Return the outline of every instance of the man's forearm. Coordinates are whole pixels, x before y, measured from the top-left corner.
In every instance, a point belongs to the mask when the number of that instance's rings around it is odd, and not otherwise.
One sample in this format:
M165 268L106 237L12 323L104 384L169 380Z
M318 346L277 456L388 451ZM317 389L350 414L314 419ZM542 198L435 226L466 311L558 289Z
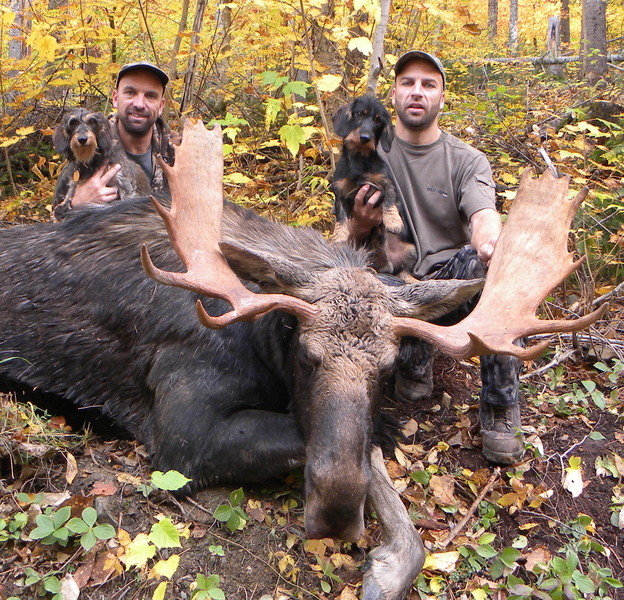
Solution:
M486 208L476 212L471 216L470 223L472 232L471 237L471 245L477 252L479 259L487 264L491 258L494 248L502 229L502 225L500 215L493 209Z

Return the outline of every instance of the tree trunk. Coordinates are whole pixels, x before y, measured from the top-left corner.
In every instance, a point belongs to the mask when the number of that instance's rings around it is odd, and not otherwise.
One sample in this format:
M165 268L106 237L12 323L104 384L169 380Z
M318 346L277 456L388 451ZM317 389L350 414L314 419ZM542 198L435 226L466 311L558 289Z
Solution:
M494 40L496 38L498 31L498 0L488 0L488 36L490 40Z
M586 80L591 86L606 76L608 67L607 62L606 19L606 0L583 0L582 7L582 30L580 54L583 58L581 72L581 78Z
M392 0L381 0L381 12L380 19L375 28L373 43L373 48L371 56L367 84L366 89L366 93L372 95L376 94L379 75L383 67L384 47L385 36L387 29L388 21Z
M553 16L548 18L547 49L547 56L555 60L560 54L560 16ZM550 74L559 77L563 77L565 70L563 66L554 64L546 67L546 69Z
M509 32L509 39L508 44L510 51L514 52L517 50L518 42L518 0L510 0Z
M180 107L180 112L183 113L193 107L194 89L195 72L197 61L198 47L207 0L198 0L196 8L192 32L190 54L184 78L183 92Z
M28 49L25 42L28 30L30 29L30 21L26 13L26 8L31 4L25 0L11 0L10 5L10 10L14 13L15 17L13 24L9 30L8 57L12 59L18 60L28 55Z
M562 44L566 45L570 45L570 19L569 0L561 0L561 8L560 39Z

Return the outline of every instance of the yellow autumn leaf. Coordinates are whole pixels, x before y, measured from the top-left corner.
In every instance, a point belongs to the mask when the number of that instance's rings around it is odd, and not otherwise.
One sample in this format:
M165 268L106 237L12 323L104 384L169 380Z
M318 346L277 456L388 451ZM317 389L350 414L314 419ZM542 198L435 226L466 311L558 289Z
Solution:
M24 137L35 132L36 131L35 127L31 126L27 126L29 127L24 127L16 129L16 135Z
M58 41L51 35L42 35L44 36L33 38L32 47L39 52L40 57L45 61L51 61L54 59L56 50L58 47Z
M153 600L164 600L167 586L167 582L163 581L158 585L153 594L152 599Z
M449 551L451 552L434 553L428 554L422 569L438 571L449 573L454 571L456 564L460 557L459 551Z
M518 494L514 493L513 491L502 496L497 500L497 504L503 507L507 507L510 506L516 502L518 498Z
M325 74L315 80L315 83L320 92L333 92L338 89L342 81L342 76L334 74Z
M252 183L252 180L248 177L240 173L236 172L224 176L224 181L227 183L244 185L247 184Z
M372 43L369 38L365 37L360 37L356 38L352 38L348 44L348 48L350 51L357 50L366 56L370 56L372 53Z
M11 27L13 23L15 18L15 14L7 7L1 7L2 13L0 21L0 25L4 28L7 29Z
M162 560L157 562L150 571L149 578L159 578L164 577L170 580L178 568L180 560L180 555L174 554L166 560Z

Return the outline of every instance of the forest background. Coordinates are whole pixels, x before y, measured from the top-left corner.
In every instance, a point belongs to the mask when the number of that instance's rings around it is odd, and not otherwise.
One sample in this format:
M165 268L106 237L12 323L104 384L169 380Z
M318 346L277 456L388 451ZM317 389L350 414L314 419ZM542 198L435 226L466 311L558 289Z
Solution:
M293 226L309 225L327 232L332 228L330 180L341 142L332 135L331 114L351 97L372 92L388 104L394 63L404 51L417 48L436 53L446 65L449 87L441 126L485 152L493 166L499 208L504 214L513 200L521 172L528 166L540 173L550 166L571 177L573 190L589 185L591 192L574 223L574 240L588 260L544 308L552 314L580 314L608 300L612 304L606 318L588 335L561 337L555 350L535 366L525 385L538 408L527 423L533 427L534 463L505 474L494 487L495 497L480 503L469 532L450 552L438 552L419 580L412 597L535 598L546 600L619 597L624 569L612 552L624 525L623 398L622 251L624 247L624 2L620 0L488 0L332 0L248 0L218 4L200 0L11 0L0 6L0 227L48 220L55 180L64 163L51 146L51 134L65 111L79 105L108 112L116 73L123 63L149 59L171 75L164 117L177 130L187 115L222 124L226 138L226 195L231 199ZM65 559L39 551L30 525L19 516L42 501L14 495L24 480L15 476L0 500L0 553L13 556L0 574L0 597L32 597L31 591L60 600L79 596L60 595L61 580L101 554L102 541ZM285 547L266 558L278 583L271 597L352 598L360 585L341 575L352 563L328 545L300 547L284 532ZM485 483L453 468L449 446L438 440L428 447L423 469L417 444L405 449L392 474L409 472L406 501L426 497L437 519L471 513L463 497L438 487L443 479L469 495ZM122 589L117 582L103 597L114 598L120 588L131 598L180 596L184 578L150 572L163 548L152 543L153 553L139 564L120 559L113 570L87 580L90 586L125 577ZM562 448L559 436L550 440L561 470L555 505L538 474L546 459L539 451L544 414L553 416L561 430L573 425L580 433ZM20 409L4 419L0 457L14 465L41 460L23 449L23 440L44 426ZM229 598L260 597L234 578L230 568L223 581L196 578L189 592L198 598L220 598L221 586ZM586 507L568 500L565 476L582 472L601 493L602 513L591 514L591 499ZM566 522L559 536L504 521L491 507L510 514L528 508L550 514L549 529ZM249 500L244 509L238 493L221 505L248 523L250 514L270 514L264 499ZM294 503L273 507L276 521L292 518ZM465 419L460 415L448 430L465 438ZM134 543L117 532L115 540L127 555ZM213 543L210 552L217 573L221 554ZM193 579L200 567L185 566L185 579ZM77 451L59 443L66 458ZM144 520L156 521L153 505ZM544 566L536 568L538 550Z

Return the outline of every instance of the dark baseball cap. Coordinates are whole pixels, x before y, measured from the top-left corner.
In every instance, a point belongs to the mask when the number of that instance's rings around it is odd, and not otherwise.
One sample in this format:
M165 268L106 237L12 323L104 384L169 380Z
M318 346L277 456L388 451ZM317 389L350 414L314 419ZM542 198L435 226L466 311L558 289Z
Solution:
M142 70L150 72L157 76L162 83L164 89L169 82L169 78L165 72L151 63L144 61L136 62L123 65L117 74L116 87L118 87L121 78L131 72L137 70Z
M399 74L407 63L413 60L425 60L432 64L441 75L444 88L446 84L446 80L444 67L441 61L435 55L422 51L408 51L399 57L394 67L395 75L395 79Z

